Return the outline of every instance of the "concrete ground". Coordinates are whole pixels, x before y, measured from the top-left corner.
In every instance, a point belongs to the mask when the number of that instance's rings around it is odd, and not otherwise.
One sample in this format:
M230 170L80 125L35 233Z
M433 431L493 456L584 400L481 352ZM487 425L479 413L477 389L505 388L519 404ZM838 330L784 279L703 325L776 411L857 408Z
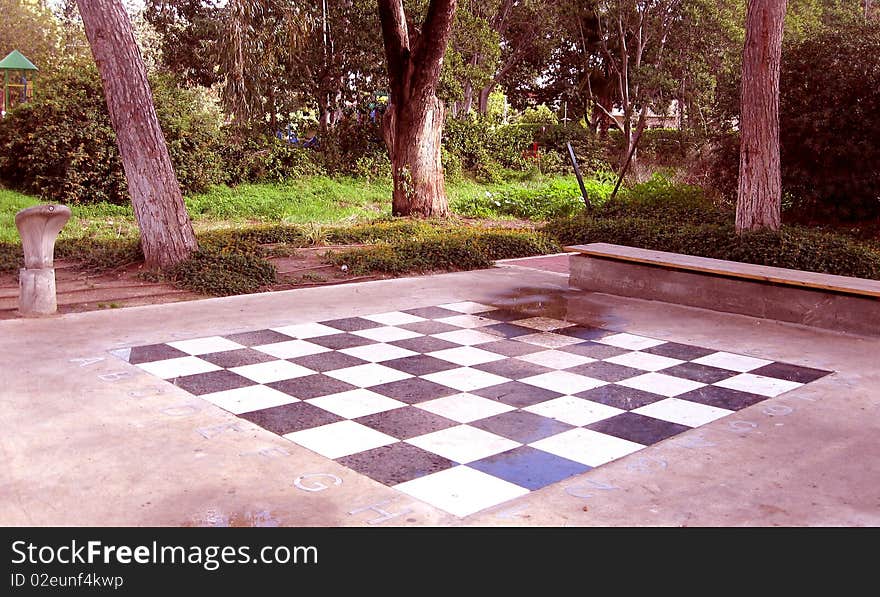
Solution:
M735 315L570 290L564 268L532 262L509 263L487 270L64 315L52 318L0 320L0 524L8 526L493 526L880 526L880 340ZM462 519L414 499L270 433L109 354L114 349L457 301L536 309L545 315L668 340L834 371L832 375L571 478Z

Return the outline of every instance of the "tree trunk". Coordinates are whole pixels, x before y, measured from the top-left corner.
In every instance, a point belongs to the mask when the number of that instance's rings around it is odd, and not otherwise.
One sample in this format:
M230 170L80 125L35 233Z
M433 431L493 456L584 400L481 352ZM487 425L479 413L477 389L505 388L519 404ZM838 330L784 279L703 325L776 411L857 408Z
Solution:
M738 194L736 213L736 229L737 233L764 228L778 230L781 224L781 181L779 135L779 83L784 19L787 0L749 0L746 27L746 35L743 58L740 130L741 138Z
M494 83L482 88L479 94L479 113L485 116L488 112L489 97L491 93L494 89Z
M471 111L473 103L473 99L474 91L473 86L469 81L465 83L463 90L463 98L461 102L461 109L464 115L466 115Z
M392 212L395 216L417 215L429 217L434 216L444 217L448 215L448 205L441 156L441 140L444 115L444 108L441 100L434 98L429 104L421 105L411 103L401 108L390 103L383 119L383 134L389 149L392 166L393 189Z
M427 217L446 217L449 211L441 159L441 139L445 110L443 103L435 96L443 60L451 31L457 0L431 0L420 32L410 37L402 0L377 0L388 69L390 93L389 105L383 117L383 133L392 166L393 188L392 213L399 216L412 215Z
M167 267L184 260L198 248L194 233L171 162L164 136L160 128L144 64L137 47L129 18L120 0L77 0L84 26L102 81L111 122L115 131L135 215L141 234L141 243L147 266Z

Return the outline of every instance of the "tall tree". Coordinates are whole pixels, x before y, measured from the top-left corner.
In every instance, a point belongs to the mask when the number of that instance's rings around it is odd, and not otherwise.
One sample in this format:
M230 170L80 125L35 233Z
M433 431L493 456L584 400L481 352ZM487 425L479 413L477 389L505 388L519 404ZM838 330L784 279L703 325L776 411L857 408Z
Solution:
M784 23L787 0L749 0L746 21L746 33L743 56L740 127L741 135L739 178L735 225L738 233L764 228L778 230L781 224L781 179L779 133L779 83Z
M463 43L470 45L471 51L463 55L466 61L465 73L469 75L464 82L460 107L464 113L470 111L474 103L481 114L486 114L490 95L496 86L517 75L516 70L527 58L546 55L562 45L558 39L551 41L556 27L555 17L557 10L553 2L546 0L496 0L490 3L483 0L465 0L460 3L452 43L456 48ZM533 79L539 78L540 73L534 73Z
M665 52L672 27L680 17L681 0L625 0L616 2L601 0L596 3L595 12L599 28L601 51L616 86L617 100L623 113L620 125L624 135L623 165L619 177L624 175L629 160L634 159L637 142L645 125L647 112L659 89L657 73L663 72ZM601 102L594 102L596 109L604 109Z
M390 96L383 120L383 135L388 148L392 166L393 188L392 212L396 215L448 216L448 204L441 160L441 139L445 110L443 102L437 97L436 92L458 0L431 0L424 21L419 28L409 28L402 0L377 0L387 63Z
M197 243L157 116L143 61L139 53L129 18L120 0L77 0L84 26L102 81L109 114L115 132L135 215L141 232L141 244L148 266L169 266L184 260L197 248Z

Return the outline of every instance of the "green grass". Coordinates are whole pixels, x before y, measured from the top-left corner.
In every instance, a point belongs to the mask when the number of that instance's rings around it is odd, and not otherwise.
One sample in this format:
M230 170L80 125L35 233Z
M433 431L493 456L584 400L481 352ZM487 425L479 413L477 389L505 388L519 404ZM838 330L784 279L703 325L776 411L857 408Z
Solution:
M186 198L187 209L194 221L222 221L229 222L254 221L293 224L302 224L310 222L335 223L380 217L390 215L391 186L389 182L347 178L333 178L318 176L305 178L288 184L245 184L232 188L224 186L216 187L206 193Z
M39 204L39 199L13 191L4 189L0 189L0 242L15 242L19 240L19 235L14 223L14 217L17 212L28 207Z
M525 175L504 182L483 184L470 181L463 181L451 186L448 191L452 211L465 217L500 219L524 219L536 221L544 221L558 217L573 215L584 209L584 200L575 176L542 176L531 178ZM588 198L594 207L605 202L613 189L613 183L605 175L584 180Z
M264 224L313 225L350 224L390 217L391 208L391 181L315 176L284 184L245 184L234 187L218 186L206 193L185 197L186 206L197 231L219 228L235 228L256 223ZM483 184L467 179L447 182L447 191L453 213L466 217L501 219L524 218L543 219L550 215L562 215L567 209L557 210L559 205L577 206L583 204L574 177L552 176L535 177L520 173L508 173L505 182ZM102 203L91 205L72 205L72 219L61 232L60 239L88 238L96 240L137 238L138 230L131 206ZM14 223L14 215L18 210L43 202L38 198L0 188L0 242L17 242L19 238Z

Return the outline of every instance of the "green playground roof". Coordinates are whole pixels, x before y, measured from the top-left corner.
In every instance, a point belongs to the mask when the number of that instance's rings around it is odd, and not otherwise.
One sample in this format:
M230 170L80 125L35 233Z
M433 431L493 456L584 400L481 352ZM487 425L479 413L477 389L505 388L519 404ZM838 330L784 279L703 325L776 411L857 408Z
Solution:
M12 50L0 63L0 69L9 70L28 70L35 71L39 69L27 58L17 50Z

